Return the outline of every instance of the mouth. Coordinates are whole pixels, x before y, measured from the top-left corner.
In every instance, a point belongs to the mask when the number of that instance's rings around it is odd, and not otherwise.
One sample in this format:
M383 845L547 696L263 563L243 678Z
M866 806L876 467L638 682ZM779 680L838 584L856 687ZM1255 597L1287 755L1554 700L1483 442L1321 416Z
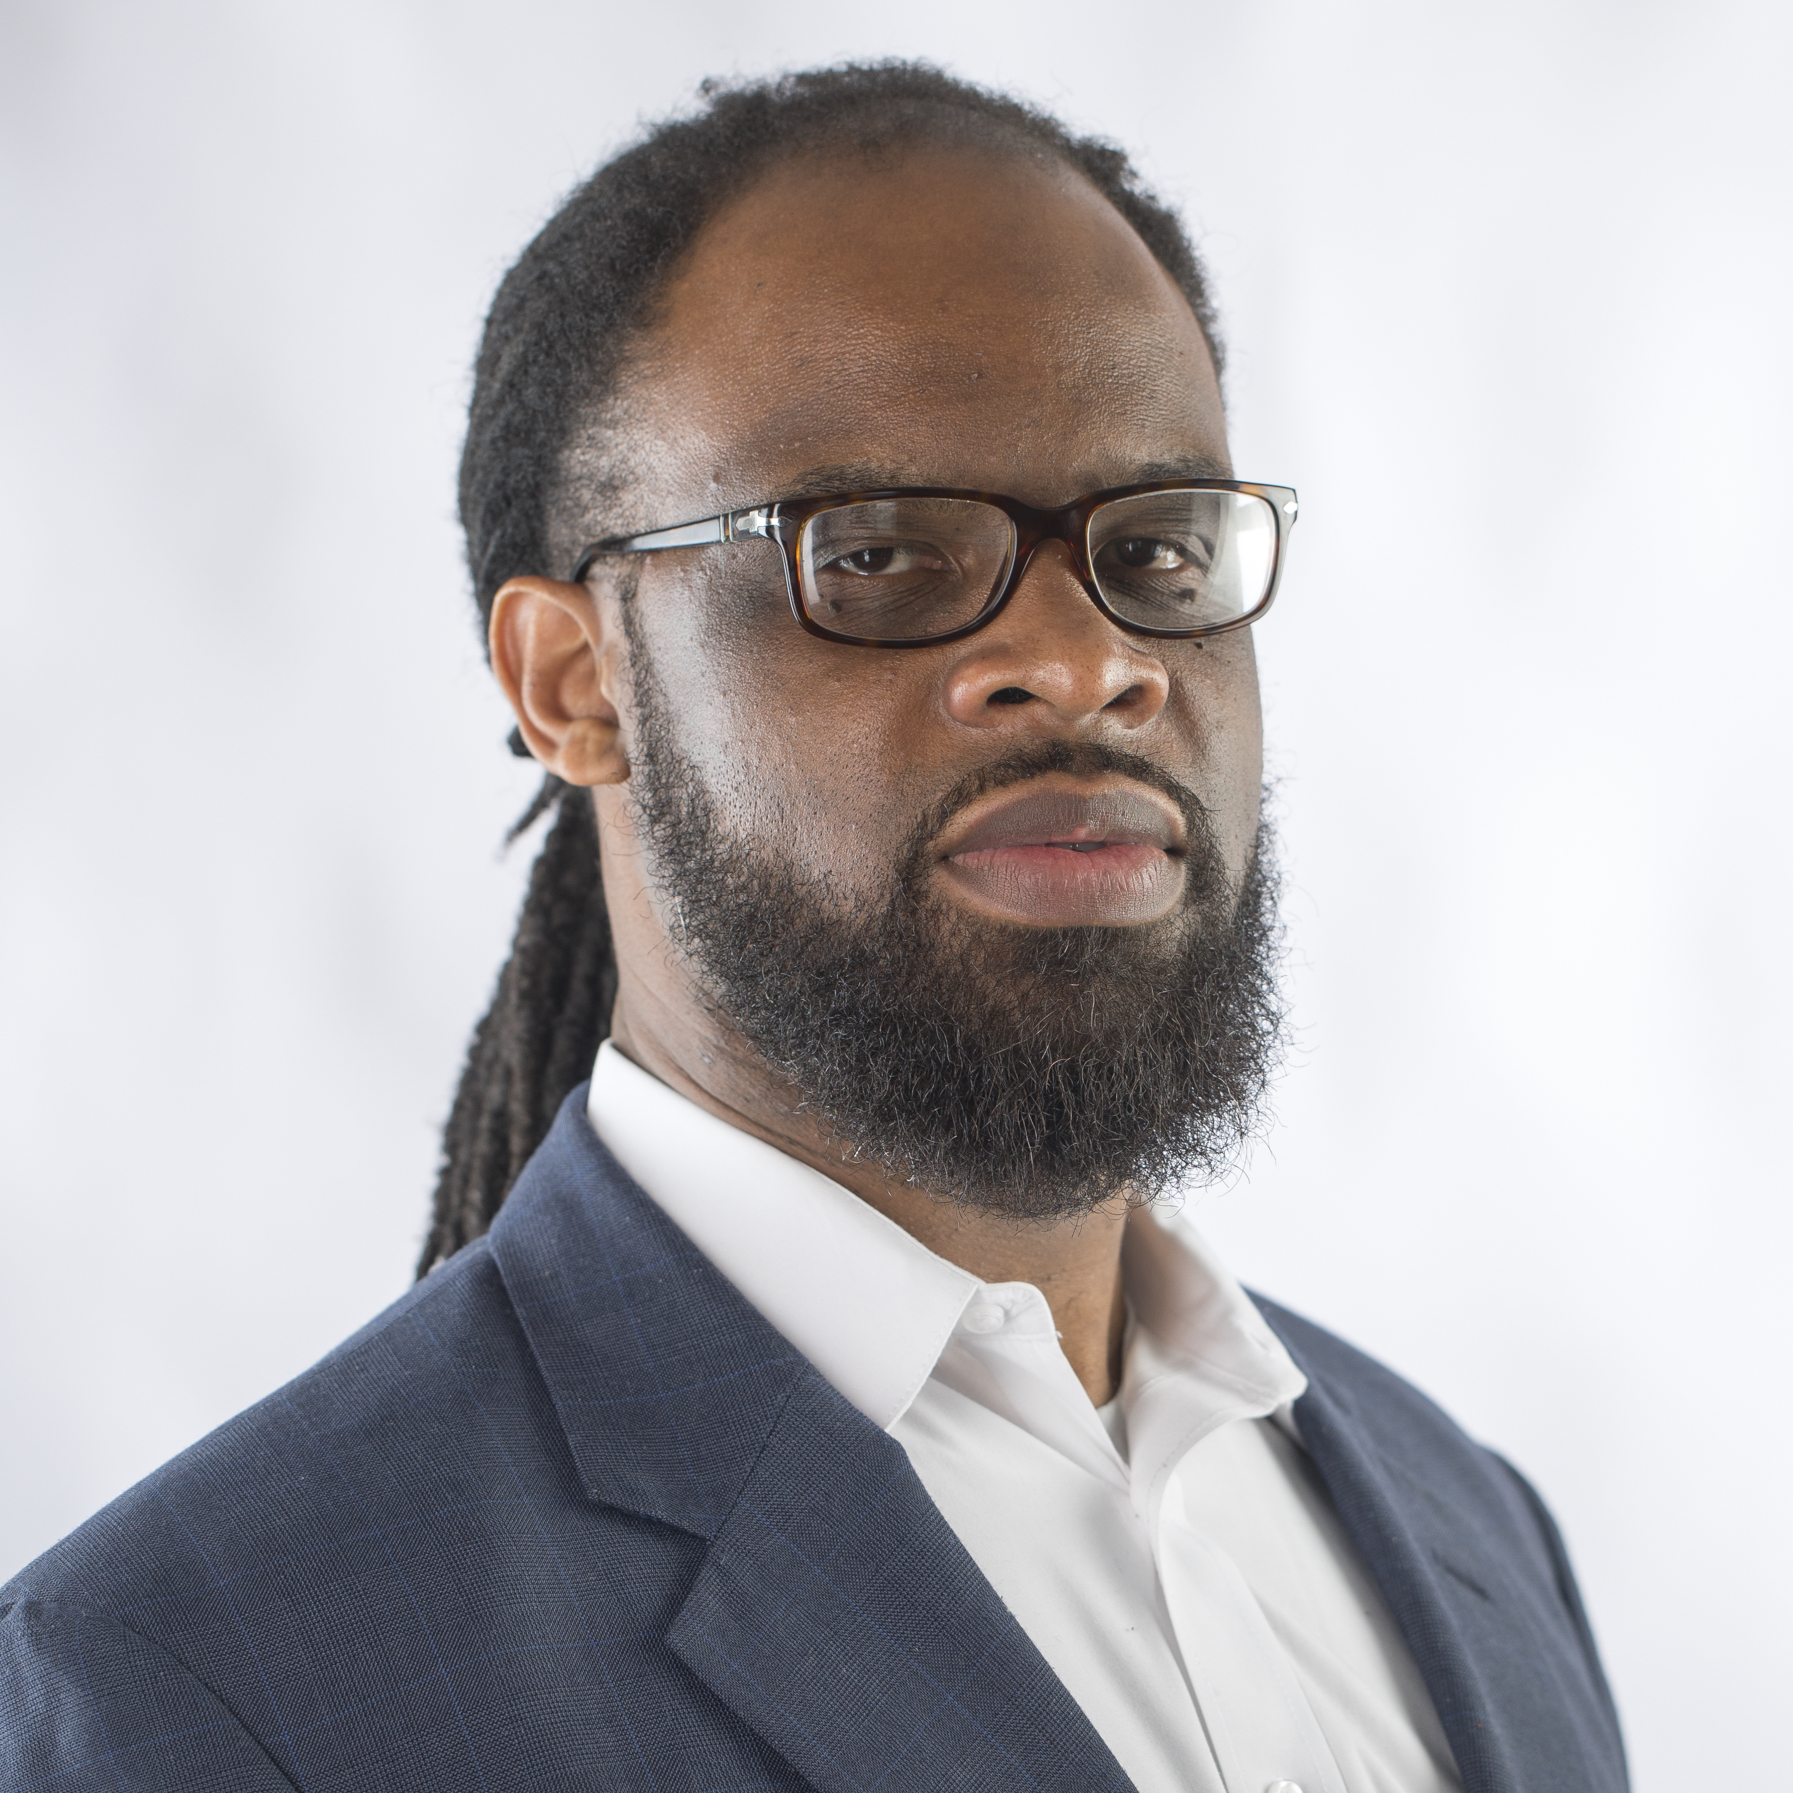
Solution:
M937 848L939 870L954 895L996 918L1040 927L1140 925L1168 913L1184 893L1186 832L1183 817L1167 798L1133 781L1110 779L1097 783L1053 773L987 798L954 820Z

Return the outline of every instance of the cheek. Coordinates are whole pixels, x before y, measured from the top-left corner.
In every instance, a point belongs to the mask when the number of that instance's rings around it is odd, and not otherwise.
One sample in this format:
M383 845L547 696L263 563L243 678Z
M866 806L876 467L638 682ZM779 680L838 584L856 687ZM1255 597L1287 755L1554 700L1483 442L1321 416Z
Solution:
M791 618L776 562L769 570L744 565L703 582L643 582L636 599L674 742L695 767L730 834L754 842L803 873L853 891L886 889L917 807L908 786L911 760L896 724L905 709L890 658L815 640Z
M1210 809L1223 857L1235 876L1242 872L1256 836L1260 816L1263 770L1262 724L1259 690L1251 632L1248 628L1181 648L1173 676L1172 725L1194 751L1193 787Z

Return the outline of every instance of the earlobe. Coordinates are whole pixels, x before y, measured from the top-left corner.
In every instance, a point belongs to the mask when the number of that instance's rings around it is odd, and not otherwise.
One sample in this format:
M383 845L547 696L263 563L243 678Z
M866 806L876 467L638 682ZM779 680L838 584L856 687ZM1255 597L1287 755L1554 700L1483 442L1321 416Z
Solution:
M614 697L618 672L618 645L590 591L585 586L531 576L508 580L494 599L489 631L491 666L517 717L519 730L531 753L545 768L572 785L589 786L624 783L630 773Z

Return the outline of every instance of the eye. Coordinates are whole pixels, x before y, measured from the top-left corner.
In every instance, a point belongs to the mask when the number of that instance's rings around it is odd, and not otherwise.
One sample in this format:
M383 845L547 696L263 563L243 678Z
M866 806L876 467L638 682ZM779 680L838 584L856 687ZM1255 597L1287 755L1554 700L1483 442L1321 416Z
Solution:
M946 571L948 562L935 550L921 543L887 543L863 547L830 557L821 570L825 572L839 572L864 577L902 575Z
M1108 545L1104 553L1115 558L1123 568L1133 571L1174 572L1189 566L1191 562L1186 552L1175 544L1156 538L1141 536L1120 539Z

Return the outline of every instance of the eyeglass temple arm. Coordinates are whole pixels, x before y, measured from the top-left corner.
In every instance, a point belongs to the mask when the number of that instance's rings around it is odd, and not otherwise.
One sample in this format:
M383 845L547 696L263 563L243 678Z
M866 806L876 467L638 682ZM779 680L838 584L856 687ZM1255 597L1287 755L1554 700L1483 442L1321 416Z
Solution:
M773 538L777 529L776 506L762 506L632 536L608 538L588 547L579 555L572 578L581 583L595 561L606 555L646 552L723 543L748 537Z
M746 537L764 538L771 533L773 507L763 506L638 535L608 539L596 545L588 554L646 552L728 542Z

